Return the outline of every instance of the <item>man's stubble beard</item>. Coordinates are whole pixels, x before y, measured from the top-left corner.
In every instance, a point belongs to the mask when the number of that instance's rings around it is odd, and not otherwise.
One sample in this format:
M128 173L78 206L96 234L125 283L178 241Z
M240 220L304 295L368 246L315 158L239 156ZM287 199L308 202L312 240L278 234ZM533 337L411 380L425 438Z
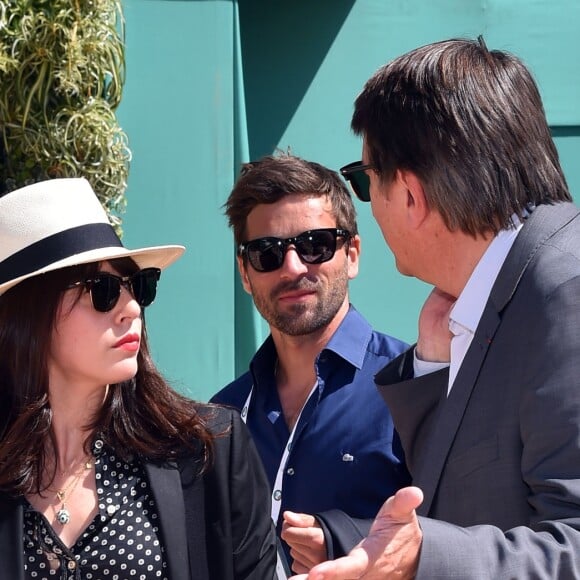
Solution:
M319 290L319 285L305 277L294 283L281 285L274 289L266 299L258 293L253 294L254 302L259 312L269 325L284 334L291 336L302 336L311 334L329 325L335 317L343 304L348 290L348 274L346 268L333 279L326 295L321 297L317 292L318 299L313 307L311 304L296 304L282 311L274 307L277 301L277 296L281 293L294 290Z

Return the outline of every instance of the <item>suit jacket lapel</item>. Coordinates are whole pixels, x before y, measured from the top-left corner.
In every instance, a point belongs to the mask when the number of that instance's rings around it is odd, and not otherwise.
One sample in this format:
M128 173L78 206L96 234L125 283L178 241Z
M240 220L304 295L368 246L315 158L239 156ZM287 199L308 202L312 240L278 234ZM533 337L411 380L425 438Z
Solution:
M24 580L24 549L22 541L24 527L23 524L23 505L19 502L3 498L0 502L0 578L9 578L15 580Z
M169 575L172 580L190 580L189 561L183 492L181 482L180 473L175 465L162 466L147 463L145 467L156 503L160 521L161 533L163 537L169 571Z
M579 209L572 203L560 203L550 206L542 205L532 210L505 261L494 285L472 342L460 368L449 396L442 400L438 410L438 414L422 464L414 475L413 483L423 490L424 500L417 513L428 516L434 497L446 460L488 350L501 320L501 313L513 295L528 265L538 250L547 240L578 215Z
M484 311L479 325L469 349L458 372L449 396L443 399L440 404L436 421L430 437L427 450L423 455L424 460L413 477L413 484L421 488L424 494L424 500L418 510L419 515L428 515L443 468L456 433L458 429L482 365L499 323L500 319L494 308L488 303Z
M184 500L179 469L173 466L163 467L147 463L145 467L159 514L160 528L167 557L167 563L171 580L190 580L189 556L185 518ZM9 578L13 580L24 580L24 557L22 540L23 528L23 506L20 502L0 497L0 578ZM208 578L204 569L198 579Z
M162 467L146 463L146 470L159 514L161 532L166 552L169 575L173 580L190 580L184 504L180 474L176 467ZM23 505L19 502L2 498L0 502L0 578L9 578L13 580L24 580L23 546L22 542L23 528Z

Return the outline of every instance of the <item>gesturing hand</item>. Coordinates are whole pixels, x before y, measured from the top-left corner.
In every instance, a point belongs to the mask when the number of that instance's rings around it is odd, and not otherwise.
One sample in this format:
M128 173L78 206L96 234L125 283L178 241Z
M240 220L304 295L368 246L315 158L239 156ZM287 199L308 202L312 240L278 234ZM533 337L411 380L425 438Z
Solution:
M414 577L417 569L422 536L415 511L424 498L420 489L415 487L407 487L400 490L383 504L372 526L368 536L346 556L333 561L328 561L314 567L309 573L292 577L293 580L354 580L360 578L366 580L384 580L394 576L398 579L410 579Z

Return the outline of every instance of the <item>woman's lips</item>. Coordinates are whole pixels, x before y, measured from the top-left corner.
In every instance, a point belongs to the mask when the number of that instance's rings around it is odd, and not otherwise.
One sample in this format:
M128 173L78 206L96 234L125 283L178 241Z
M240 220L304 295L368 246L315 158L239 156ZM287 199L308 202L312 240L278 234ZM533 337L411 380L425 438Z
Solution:
M134 351L139 350L140 341L140 337L137 333L132 333L126 335L119 340L115 343L114 348L119 348L123 350Z

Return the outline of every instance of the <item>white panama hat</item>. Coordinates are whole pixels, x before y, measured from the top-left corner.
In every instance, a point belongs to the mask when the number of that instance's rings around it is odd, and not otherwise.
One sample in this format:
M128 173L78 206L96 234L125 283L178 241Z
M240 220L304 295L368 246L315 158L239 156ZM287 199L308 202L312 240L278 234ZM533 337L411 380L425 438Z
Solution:
M44 181L8 193L0 198L0 295L24 280L51 271L71 266L125 257L131 257L140 268L153 267L163 269L178 259L186 249L179 245L160 246L129 250L124 247L108 220L103 207L85 178L64 178Z

